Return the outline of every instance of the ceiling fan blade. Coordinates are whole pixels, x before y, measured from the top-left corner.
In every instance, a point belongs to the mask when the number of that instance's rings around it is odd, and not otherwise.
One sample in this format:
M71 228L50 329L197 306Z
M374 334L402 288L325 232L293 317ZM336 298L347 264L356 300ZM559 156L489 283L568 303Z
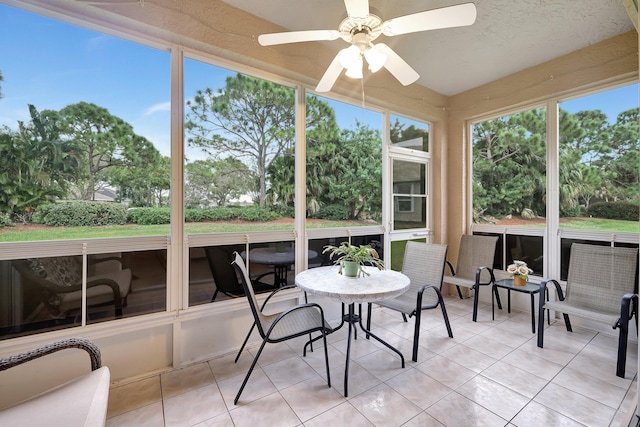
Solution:
M382 23L382 33L388 36L393 36L397 35L430 30L471 25L475 22L477 11L474 3L463 4L426 11L391 19Z
M337 54L325 72L323 76L319 82L316 88L316 92L326 92L330 91L337 79L340 75L344 68L341 63L339 57L342 51L347 50L343 49Z
M328 40L335 40L340 36L340 32L333 30L311 30L307 31L297 31L277 33L263 34L258 37L258 41L260 45L265 46L301 42Z
M378 51L388 56L384 66L402 85L406 86L416 81L421 76L396 53L389 47L385 44L379 42L375 47Z
M369 0L344 0L348 15L351 18L367 18L369 15Z

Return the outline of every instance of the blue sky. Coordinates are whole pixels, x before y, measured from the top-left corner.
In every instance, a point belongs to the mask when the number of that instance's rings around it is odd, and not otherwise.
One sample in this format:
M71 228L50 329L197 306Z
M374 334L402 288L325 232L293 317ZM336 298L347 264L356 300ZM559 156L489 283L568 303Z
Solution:
M108 109L110 113L122 118L134 127L135 132L148 138L165 155L169 155L170 119L169 103L170 97L170 52L151 48L0 4L0 67L4 80L1 84L3 97L0 101L0 126L5 125L16 129L18 120L29 121L28 104L34 104L38 110L49 109L59 110L67 105L82 101L91 102ZM563 103L561 107L572 113L584 109L602 109L613 122L619 112L638 106L638 84L628 87ZM188 59L185 63L185 97L191 98L196 90L208 87L215 89L223 87L225 78L236 72ZM332 101L341 128L352 128L357 120L381 130L381 114L358 107ZM190 149L189 158L201 157Z

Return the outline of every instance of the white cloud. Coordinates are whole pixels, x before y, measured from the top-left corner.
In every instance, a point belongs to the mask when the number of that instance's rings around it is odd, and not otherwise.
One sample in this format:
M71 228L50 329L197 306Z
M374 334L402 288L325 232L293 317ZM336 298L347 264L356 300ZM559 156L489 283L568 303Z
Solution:
M171 105L170 101L166 101L168 102L164 102L156 104L150 107L144 111L143 116L147 116L153 114L157 112L166 112L170 111L170 107Z

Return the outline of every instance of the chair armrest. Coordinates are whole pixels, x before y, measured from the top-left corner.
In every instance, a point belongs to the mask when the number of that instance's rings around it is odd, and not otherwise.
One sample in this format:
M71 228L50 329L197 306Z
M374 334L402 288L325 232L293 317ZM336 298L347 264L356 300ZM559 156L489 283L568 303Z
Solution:
M445 260L446 264L449 268L450 272L452 276L455 276L455 271L452 264L447 260Z
M621 300L621 310L620 314L622 319L623 314L627 312L628 319L631 319L637 310L638 298L638 294L627 293L623 296ZM620 324L621 320L619 319L613 327L615 330Z
M87 282L87 289L98 286L107 286L111 287L113 294L115 300L121 298L120 288L117 282L111 279L105 278L101 278Z
M477 268L476 273L475 282L475 286L484 285L488 285L492 283L495 283L495 277L492 268L486 266L482 266ZM481 274L484 270L488 271L490 275L490 281L486 283L482 283L480 280Z
M439 301L442 299L441 291L440 290L437 286L431 285L425 285L421 287L420 287L417 293L416 306L416 310L419 306L421 310L422 309L427 308L432 308L430 307L423 307L422 304L423 295L425 290L429 288L433 289L434 290ZM436 304L434 307L438 306Z
M544 297L548 283L551 282L555 285L556 294L558 298L560 301L564 301L565 297L559 282L557 280L553 279L546 279L548 280L543 280L540 284L540 294Z
M298 287L294 285L287 285L276 289L269 294L263 303L260 309L261 313L266 306L269 300L277 293L283 290L290 289Z
M86 351L89 355L91 362L91 371L101 368L101 355L97 346L90 341L82 338L71 338L59 341L46 346L40 347L30 351L17 355L6 358L0 359L0 372L13 367L58 351L71 348L77 348Z

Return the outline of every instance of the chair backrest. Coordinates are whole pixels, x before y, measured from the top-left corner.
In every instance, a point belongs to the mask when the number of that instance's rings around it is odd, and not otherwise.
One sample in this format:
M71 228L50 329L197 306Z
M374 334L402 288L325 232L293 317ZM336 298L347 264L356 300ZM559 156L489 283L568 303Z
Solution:
M444 244L435 244L407 241L403 262L402 273L410 278L411 283L409 292L417 292L422 286L429 285L441 288L443 277L446 257L448 246Z
M571 248L571 254L567 282L567 293L566 298L568 302L579 304L583 307L599 311L604 311L614 313L619 313L621 300L625 293L637 293L635 288L637 271L638 248L613 247L574 243Z
M466 235L462 235L458 254L457 265L455 272L456 277L474 280L477 269L484 266L492 269L496 248L496 244L498 240L498 236Z
M233 257L231 253L224 248L219 246L204 247L204 249L208 262L216 287L220 292L224 293L241 294L243 289L235 270L231 264Z
M236 252L233 254L233 260L231 264L236 268L240 275L242 284L246 295L259 332L263 339L266 335L267 323L265 316L261 311L254 291L252 283L247 272L243 258Z

